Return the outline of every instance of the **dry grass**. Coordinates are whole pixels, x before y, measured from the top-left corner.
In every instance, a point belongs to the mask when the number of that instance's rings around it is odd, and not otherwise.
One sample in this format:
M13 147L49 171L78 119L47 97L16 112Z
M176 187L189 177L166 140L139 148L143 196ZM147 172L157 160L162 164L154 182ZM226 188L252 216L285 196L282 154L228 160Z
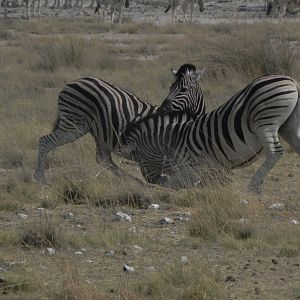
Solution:
M57 94L67 82L86 75L97 76L129 90L152 103L159 104L167 94L172 78L169 69L187 62L206 67L207 71L201 82L209 110L227 99L256 76L276 72L289 74L300 80L299 39L298 24L272 25L264 24L242 25L231 24L210 26L189 24L181 24L161 26L128 22L121 27L115 24L97 24L86 17L75 21L63 20L1 21L0 74L1 83L0 96L0 267L4 269L0 274L0 291L2 299L227 299L231 298L244 299L295 299L300 295L299 286L300 227L289 222L300 219L299 192L299 158L289 151L275 168L265 185L265 192L260 199L245 193L246 183L258 164L232 174L232 183L221 187L214 182L206 189L185 189L178 191L150 186L141 186L126 178L116 178L95 161L95 146L91 137L85 137L74 143L60 148L49 155L47 175L50 184L43 188L31 179L36 160L38 138L50 131L56 112ZM120 167L137 177L141 178L138 168L114 156ZM122 211L132 216L132 222L116 221L116 211ZM282 211L271 210L269 206L275 202L281 202L285 205ZM136 268L134 273L125 273L121 269L125 263ZM45 247L54 247L58 252L53 256L45 255ZM171 225L161 225L160 220L167 216L175 220ZM160 203L160 210L146 209L150 203ZM112 249L116 253L110 257L104 253ZM18 217L19 213L28 214L27 220ZM181 256L187 256L188 263L181 262ZM141 246L144 250L136 250L135 245ZM278 261L276 266L271 259ZM41 206L45 212L38 211Z

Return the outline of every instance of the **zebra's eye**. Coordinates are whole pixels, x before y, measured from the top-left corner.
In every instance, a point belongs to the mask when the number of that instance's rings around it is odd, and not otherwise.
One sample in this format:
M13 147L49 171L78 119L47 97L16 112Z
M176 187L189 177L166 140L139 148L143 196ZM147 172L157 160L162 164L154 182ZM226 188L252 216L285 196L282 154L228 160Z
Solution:
M186 87L182 87L181 89L181 93L182 91L183 93L187 91L189 89Z

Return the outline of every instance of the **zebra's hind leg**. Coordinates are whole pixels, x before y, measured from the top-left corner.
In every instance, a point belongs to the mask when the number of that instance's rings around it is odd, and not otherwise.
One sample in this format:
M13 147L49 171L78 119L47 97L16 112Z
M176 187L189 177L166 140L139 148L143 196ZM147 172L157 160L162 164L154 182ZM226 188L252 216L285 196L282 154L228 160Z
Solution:
M291 115L288 119L281 127L279 130L279 134L284 138L297 154L300 155L300 105L299 100L294 110Z
M258 133L258 138L262 145L265 151L266 158L262 165L257 171L252 178L248 187L248 191L260 194L261 190L264 180L268 174L272 169L283 154L283 148L278 138L278 129L271 129L269 128L265 130Z
M46 182L44 173L45 171L45 165L48 152L59 146L69 143L73 142L87 133L89 129L88 124L83 122L76 124L71 120L61 118L58 120L57 127L53 132L48 135L41 137L39 143L38 157L37 164L34 176L38 181L45 184Z

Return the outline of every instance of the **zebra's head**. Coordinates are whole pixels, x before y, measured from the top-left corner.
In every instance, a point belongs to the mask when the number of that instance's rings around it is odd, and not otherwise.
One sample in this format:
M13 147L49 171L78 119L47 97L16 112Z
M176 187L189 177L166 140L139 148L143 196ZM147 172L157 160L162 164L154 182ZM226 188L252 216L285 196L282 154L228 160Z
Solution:
M180 67L178 71L171 69L173 74L175 77L175 82L171 85L170 90L168 95L160 107L160 112L164 113L168 113L174 111L186 112L195 115L200 115L205 113L205 104L203 98L203 94L198 82L201 78L204 72L204 69L197 71L195 66L191 64L185 64Z

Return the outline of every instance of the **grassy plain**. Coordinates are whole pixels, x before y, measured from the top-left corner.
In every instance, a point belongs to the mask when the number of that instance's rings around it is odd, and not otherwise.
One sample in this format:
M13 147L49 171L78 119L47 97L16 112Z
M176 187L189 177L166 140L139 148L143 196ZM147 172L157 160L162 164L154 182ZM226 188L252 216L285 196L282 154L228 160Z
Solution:
M49 155L48 179L49 185L42 187L31 179L36 160L39 137L49 132L55 119L57 96L62 87L71 80L88 75L99 77L126 89L151 103L160 104L167 94L172 79L169 69L188 62L207 69L201 84L209 110L216 107L257 76L273 73L289 74L300 81L300 34L297 23L276 24L272 23L203 25L183 24L159 26L151 24L126 23L122 25L100 24L93 18L58 19L23 21L1 21L0 38L0 287L1 299L187 299L300 299L300 225L292 224L292 220L300 220L300 158L286 146L286 154L268 177L263 194L259 197L246 193L246 186L259 162L244 169L234 171L232 184L222 187L212 185L204 190L194 189L175 191L157 187L142 187L126 178L116 178L95 161L95 148L92 139L87 136L70 145L59 148ZM114 156L120 166L135 176L141 176L137 167ZM114 216L118 210L132 215L132 222L116 221ZM140 203L159 203L161 208L157 211L141 207ZM171 225L161 225L159 221L166 216L176 220ZM284 205L282 210L273 210L268 207L277 201ZM124 263L134 267L136 272L126 273L122 270ZM48 256L46 247L56 248L56 255ZM116 252L113 256L106 255L109 250ZM182 256L187 256L187 262L180 261ZM19 214L27 214L24 220Z

